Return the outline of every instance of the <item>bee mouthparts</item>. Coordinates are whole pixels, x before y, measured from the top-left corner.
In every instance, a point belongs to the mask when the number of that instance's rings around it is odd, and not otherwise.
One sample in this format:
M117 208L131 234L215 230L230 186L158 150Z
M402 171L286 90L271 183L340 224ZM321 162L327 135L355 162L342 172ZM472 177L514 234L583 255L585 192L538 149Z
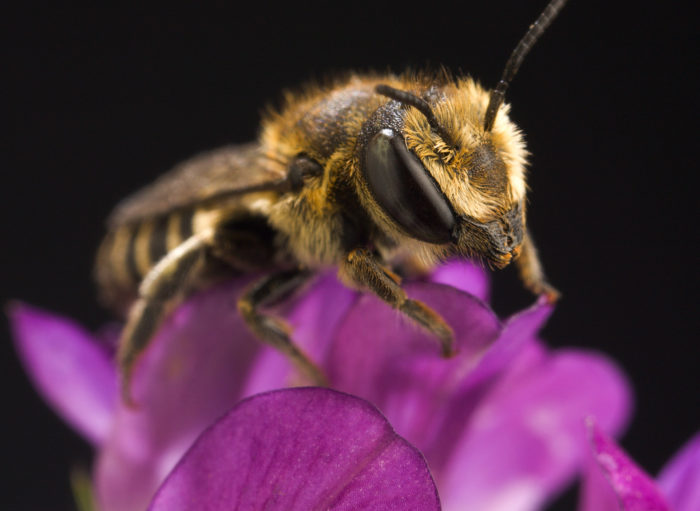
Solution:
M515 260L520 257L521 252L522 248L522 245L518 245L511 251L510 255L512 256L512 260Z
M519 257L521 253L521 245L518 245L509 252L499 254L493 259L493 263L498 269L502 269L509 265L511 262Z

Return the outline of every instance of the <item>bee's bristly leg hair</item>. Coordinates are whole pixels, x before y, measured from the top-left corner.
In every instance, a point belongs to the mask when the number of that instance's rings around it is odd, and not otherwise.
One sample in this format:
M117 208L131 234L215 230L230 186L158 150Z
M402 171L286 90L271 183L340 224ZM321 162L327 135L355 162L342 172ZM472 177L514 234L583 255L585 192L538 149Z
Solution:
M250 330L262 341L272 346L289 359L299 371L315 385L328 386L328 381L322 370L293 342L290 336L291 328L282 320L276 317L259 312L258 307L272 304L282 299L308 280L312 272L296 269L283 271L266 276L251 286L238 301L238 309Z
M130 390L131 379L134 366L139 356L145 349L157 330L163 318L182 299L183 291L193 274L203 261L208 242L207 235L196 235L189 238L161 259L149 272L144 279L139 289L139 297L130 309L126 325L121 336L118 353L118 362L121 372L121 387L122 397L127 404L134 406Z
M409 317L438 338L440 342L443 356L448 357L455 353L455 340L453 330L438 313L420 301L409 299L405 292L392 276L387 274L373 254L365 249L355 249L349 253L340 269L341 277L347 277L357 284L368 289L385 302Z
M560 297L559 291L550 284L547 280L542 267L535 244L529 231L525 233L522 245L520 256L515 260L521 280L526 288L536 295L545 295L550 303L555 303Z

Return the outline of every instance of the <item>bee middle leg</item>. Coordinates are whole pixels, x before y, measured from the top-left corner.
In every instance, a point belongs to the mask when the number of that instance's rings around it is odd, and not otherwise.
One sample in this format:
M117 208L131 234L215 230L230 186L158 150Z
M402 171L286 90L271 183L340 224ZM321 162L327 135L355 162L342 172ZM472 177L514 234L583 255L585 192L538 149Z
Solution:
M375 256L365 249L355 249L348 254L340 269L342 275L348 277L355 283L367 288L382 300L409 317L438 338L441 345L443 356L449 357L455 354L455 340L453 331L440 315L422 302L409 299L399 283L398 278L383 268L377 260Z
M259 312L259 307L274 303L285 297L311 277L311 272L295 269L272 274L253 284L238 301L238 308L248 327L259 339L275 348L290 360L299 371L315 385L327 386L328 382L323 372L291 339L291 328L282 320L274 316Z

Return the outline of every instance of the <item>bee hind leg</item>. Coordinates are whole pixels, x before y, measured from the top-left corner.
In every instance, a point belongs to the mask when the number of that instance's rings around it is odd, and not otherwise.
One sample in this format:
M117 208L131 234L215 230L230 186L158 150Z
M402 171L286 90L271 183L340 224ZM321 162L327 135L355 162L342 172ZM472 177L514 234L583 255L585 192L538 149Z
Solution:
M259 312L258 307L272 304L284 298L305 282L311 277L311 272L296 269L275 273L265 277L252 285L238 301L238 309L250 330L262 341L272 346L288 358L301 373L315 385L328 386L328 382L323 372L291 339L291 327L277 317Z
M195 235L188 239L161 259L148 273L139 288L139 297L130 309L126 325L122 333L117 356L121 374L121 387L122 397L128 405L134 406L130 390L133 369L140 354L145 350L164 317L173 309L182 298L186 287L191 277L202 265L209 240L206 235Z
M352 282L370 290L378 297L416 322L435 336L439 340L443 356L449 357L455 354L455 340L453 330L438 313L420 301L409 299L399 283L398 277L384 269L374 256L367 249L355 249L348 254L340 269L341 278L346 277Z

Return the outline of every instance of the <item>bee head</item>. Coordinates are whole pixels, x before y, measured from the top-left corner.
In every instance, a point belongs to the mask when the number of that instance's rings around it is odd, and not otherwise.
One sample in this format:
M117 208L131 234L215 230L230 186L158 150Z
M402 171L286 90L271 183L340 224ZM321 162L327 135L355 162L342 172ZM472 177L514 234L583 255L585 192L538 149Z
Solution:
M430 88L415 94L381 85L376 91L393 99L378 109L365 125L361 137L360 169L367 191L381 211L379 221L386 229L420 242L425 250L437 257L453 253L482 258L497 267L503 267L519 254L524 231L526 189L524 171L526 153L520 132L508 118L505 104L490 131L484 128L484 116L489 100L489 93L469 79Z
M417 81L405 80L403 90L379 84L375 91L394 100L379 108L363 127L358 146L365 149L360 156L360 166L368 192L382 211L379 222L402 233L406 236L437 248L427 251L438 257L450 252L482 257L497 267L502 267L518 256L524 235L526 186L524 172L526 152L520 131L508 118L508 107L504 102L505 93L525 57L568 0L551 0L514 49L495 88L489 93L469 79L444 83L439 86L415 87Z

